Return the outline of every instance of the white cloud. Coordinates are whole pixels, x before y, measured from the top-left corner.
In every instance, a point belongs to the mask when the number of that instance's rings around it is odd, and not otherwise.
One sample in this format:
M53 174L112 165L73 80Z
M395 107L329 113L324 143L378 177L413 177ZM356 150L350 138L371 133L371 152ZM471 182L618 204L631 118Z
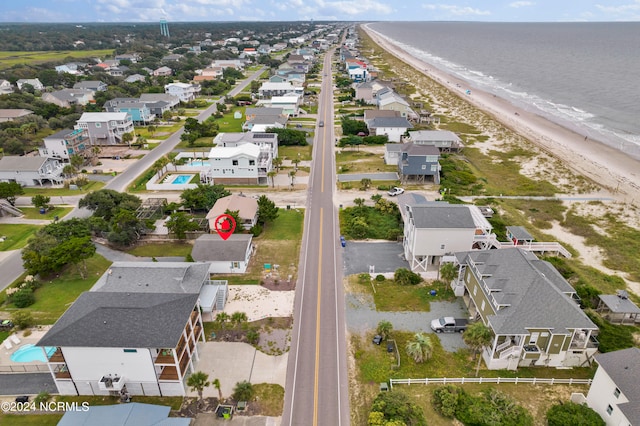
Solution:
M516 8L524 7L533 6L537 3L529 1L528 1L516 1L509 4L509 7Z
M475 9L470 7L461 7L457 5L441 4L424 4L423 8L430 10L438 10L447 12L452 15L459 16L466 16L475 15L480 16L487 15L491 15L491 11L484 11L479 9Z
M596 4L596 8L597 8L603 12L618 15L624 14L632 12L640 12L640 0L635 0L633 3L615 6L607 6Z

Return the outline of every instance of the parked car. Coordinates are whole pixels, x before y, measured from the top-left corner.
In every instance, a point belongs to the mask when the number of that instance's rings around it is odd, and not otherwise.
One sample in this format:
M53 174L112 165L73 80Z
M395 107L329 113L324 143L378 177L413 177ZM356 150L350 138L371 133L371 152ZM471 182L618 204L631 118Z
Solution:
M391 196L396 196L404 193L404 189L399 187L393 187L392 189L388 191L388 195Z
M319 127L324 127L324 121L319 121Z
M431 325L431 329L437 333L448 332L457 332L462 333L466 330L468 323L468 319L449 317L443 317L432 320Z
M14 326L13 322L10 320L0 320L0 330L9 330L13 328Z
M372 341L374 343L372 344L380 345L382 341L382 336L380 335L375 335Z

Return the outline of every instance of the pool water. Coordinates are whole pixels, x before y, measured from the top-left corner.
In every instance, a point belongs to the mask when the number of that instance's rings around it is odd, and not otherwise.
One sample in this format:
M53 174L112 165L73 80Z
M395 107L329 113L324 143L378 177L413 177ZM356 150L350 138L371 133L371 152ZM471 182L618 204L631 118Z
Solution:
M173 184L186 184L191 180L194 175L179 175L170 183Z
M32 343L23 345L11 355L10 359L15 362L29 362L36 361L47 362L47 361L41 347L34 346ZM56 347L44 347L49 357L56 351Z
M194 160L187 165L190 166L195 166L193 167L200 166L210 166L210 164L211 163L200 160Z

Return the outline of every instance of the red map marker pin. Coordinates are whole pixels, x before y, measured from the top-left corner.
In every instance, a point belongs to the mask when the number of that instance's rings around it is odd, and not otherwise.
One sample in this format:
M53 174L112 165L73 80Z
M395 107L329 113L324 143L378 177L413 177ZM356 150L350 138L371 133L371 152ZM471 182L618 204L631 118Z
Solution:
M236 223L234 218L230 215L226 214L222 214L216 218L215 222L215 230L223 240L227 240L234 232L236 227Z

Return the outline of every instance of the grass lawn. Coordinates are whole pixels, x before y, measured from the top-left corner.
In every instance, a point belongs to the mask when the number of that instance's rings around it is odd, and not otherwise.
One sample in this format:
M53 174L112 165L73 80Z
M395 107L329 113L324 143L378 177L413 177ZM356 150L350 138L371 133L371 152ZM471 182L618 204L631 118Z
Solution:
M18 224L0 224L0 235L6 237L4 241L0 243L0 251L14 250L23 248L27 243L27 241L40 227L36 225Z
M342 149L336 153L336 165L338 173L350 173L367 172L371 173L376 172L392 172L397 171L397 166L384 164L384 161L382 155L369 152L352 150L350 149Z
M74 50L56 51L14 51L0 52L0 69L7 69L18 64L36 64L48 62L59 62L64 60L68 57L79 58L89 58L109 56L113 54L113 49L104 49L100 50L84 50L78 51Z
M164 125L156 126L156 130L152 134L147 131L148 127L141 127L135 129L136 133L148 139L164 140L168 138L172 134L179 130L183 126L183 122L178 122L171 125Z
M67 196L72 195L81 195L101 189L105 186L104 182L93 181L89 180L88 184L76 190L74 190L63 188L57 188L35 187L24 188L24 196L44 195L47 196L52 197L52 201L64 203L64 200L57 199L53 200L53 197Z
M195 140L191 146L187 141L182 140L176 145L176 149L180 149L184 151L198 150L199 152L205 148L210 148L214 146L213 141L213 137L202 137Z
M128 253L136 256L145 257L159 257L176 256L185 257L190 254L193 247L190 243L186 241L182 243L177 242L163 243L146 243L140 244L133 248L125 251Z
M268 224L262 234L252 240L257 249L255 254L245 274L241 277L229 276L215 276L215 279L228 279L231 284L258 284L264 277L264 263L279 265L279 279L287 279L290 274L295 281L297 274L299 255L303 227L304 213L303 209L281 210L278 217L273 223Z
M4 425L19 426L56 426L60 421L64 414L65 413L60 412L48 414L30 414L26 415L18 414L0 414L0 424Z
M284 402L284 389L281 385L262 383L253 385L253 388L255 392L255 398L259 403L262 410L261 415L268 416L277 417L282 415Z
M284 159L292 160L298 158L302 161L312 161L312 155L313 145L308 145L306 146L280 146L278 149L278 156Z
M349 277L350 290L360 293L370 294L373 296L377 311L416 311L430 311L430 301L455 301L455 296L452 290L445 284L440 281L426 282L414 286L410 285L397 285L394 280L387 279L383 281L372 280L370 283L360 281L356 275ZM435 297L430 294L431 290L437 291Z
M38 208L33 207L24 207L20 209L24 214L24 218L29 219L35 219L54 220L55 217L62 218L74 209L71 207L55 207L47 211L43 214L41 214Z
M228 132L242 132L242 124L244 121L244 117L245 107L233 107L233 108L224 113L222 118L219 118L215 120L219 127L219 133ZM241 111L241 118L234 118L235 111Z
M81 279L75 267L70 266L57 277L49 281L45 281L44 285L35 292L36 303L24 309L30 311L38 324L52 324L59 318L81 293L90 289L97 280L107 269L112 263L100 255L97 254L87 261L88 279ZM1 310L10 313L16 310L15 306L11 305L2 306Z

